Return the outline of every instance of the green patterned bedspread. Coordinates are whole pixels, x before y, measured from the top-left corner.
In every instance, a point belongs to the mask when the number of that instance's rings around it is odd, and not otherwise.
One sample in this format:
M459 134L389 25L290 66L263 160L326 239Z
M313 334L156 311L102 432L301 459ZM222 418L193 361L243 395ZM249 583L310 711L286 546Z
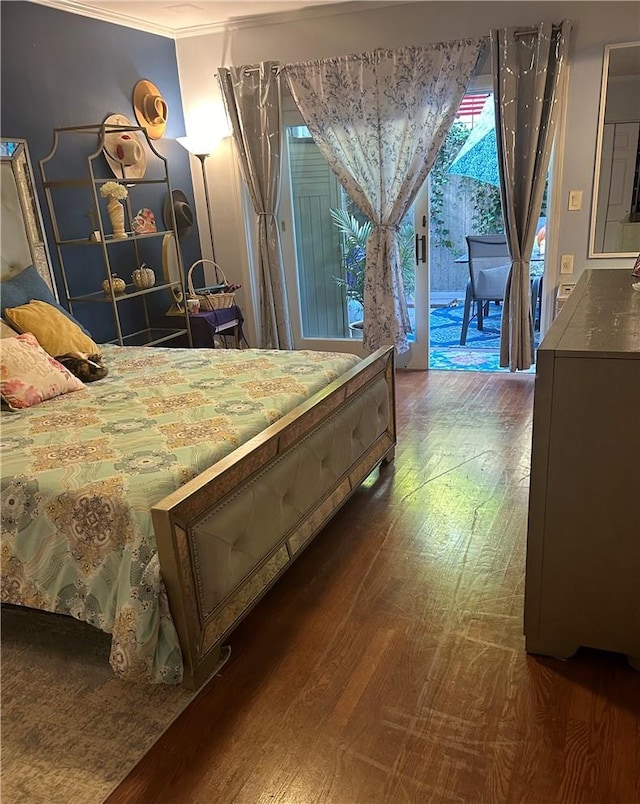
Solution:
M288 412L356 364L359 359L351 355L304 351L169 349L105 346L102 350L110 375L86 388L16 413L3 411L0 437L2 481L2 601L70 615L113 635L110 662L117 675L125 678L178 684L182 677L182 657L161 577L150 512L154 504Z

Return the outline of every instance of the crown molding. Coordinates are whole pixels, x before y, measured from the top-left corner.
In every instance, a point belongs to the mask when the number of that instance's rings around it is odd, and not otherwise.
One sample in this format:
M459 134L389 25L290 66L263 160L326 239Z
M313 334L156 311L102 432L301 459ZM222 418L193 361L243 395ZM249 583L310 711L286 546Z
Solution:
M112 23L173 39L176 39L176 32L172 29L143 20L121 13L110 12L90 6L78 0L30 0L38 4L98 20Z
M221 23L192 27L174 31L174 37L178 39L202 35L228 32L228 31L267 26L310 19L316 19L369 10L397 4L404 0L352 0L348 2L342 2L311 6L293 11L286 11L267 14L252 15Z
M306 7L298 10L248 16L229 21L177 29L153 23L122 12L113 12L91 6L79 0L30 0L35 3L71 13L123 26L173 39L180 39L227 32L233 30L279 24L307 19L335 16L394 5L403 4L402 0L358 0Z

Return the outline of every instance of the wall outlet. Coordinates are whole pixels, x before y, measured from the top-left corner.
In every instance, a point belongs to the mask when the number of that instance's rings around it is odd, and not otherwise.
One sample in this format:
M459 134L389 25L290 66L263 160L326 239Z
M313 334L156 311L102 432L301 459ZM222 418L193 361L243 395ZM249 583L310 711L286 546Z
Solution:
M571 190L569 194L568 211L576 211L581 210L582 206L582 198L583 194L581 190Z
M570 254L566 254L561 256L560 270L560 274L572 274L573 272L574 255Z
M575 283L561 283L558 288L558 297L567 298L575 287Z

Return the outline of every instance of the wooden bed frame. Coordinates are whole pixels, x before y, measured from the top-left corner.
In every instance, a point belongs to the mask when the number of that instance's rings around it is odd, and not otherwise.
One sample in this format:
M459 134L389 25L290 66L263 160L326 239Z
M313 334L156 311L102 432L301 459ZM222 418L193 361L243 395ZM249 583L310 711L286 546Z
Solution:
M198 688L225 662L229 652L221 644L375 467L393 459L396 444L394 350L390 347L380 349L313 397L154 506L152 512L162 576L168 591L170 607L183 652L185 687Z

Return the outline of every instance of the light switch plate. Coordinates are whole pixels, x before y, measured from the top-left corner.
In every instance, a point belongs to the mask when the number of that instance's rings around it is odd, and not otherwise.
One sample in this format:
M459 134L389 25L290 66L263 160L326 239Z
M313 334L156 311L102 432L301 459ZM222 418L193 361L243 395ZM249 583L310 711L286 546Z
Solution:
M569 192L569 196L568 211L576 211L581 210L582 206L582 196L583 194L581 190L572 190Z
M573 274L573 267L574 255L570 254L566 254L561 256L560 270L560 274Z

